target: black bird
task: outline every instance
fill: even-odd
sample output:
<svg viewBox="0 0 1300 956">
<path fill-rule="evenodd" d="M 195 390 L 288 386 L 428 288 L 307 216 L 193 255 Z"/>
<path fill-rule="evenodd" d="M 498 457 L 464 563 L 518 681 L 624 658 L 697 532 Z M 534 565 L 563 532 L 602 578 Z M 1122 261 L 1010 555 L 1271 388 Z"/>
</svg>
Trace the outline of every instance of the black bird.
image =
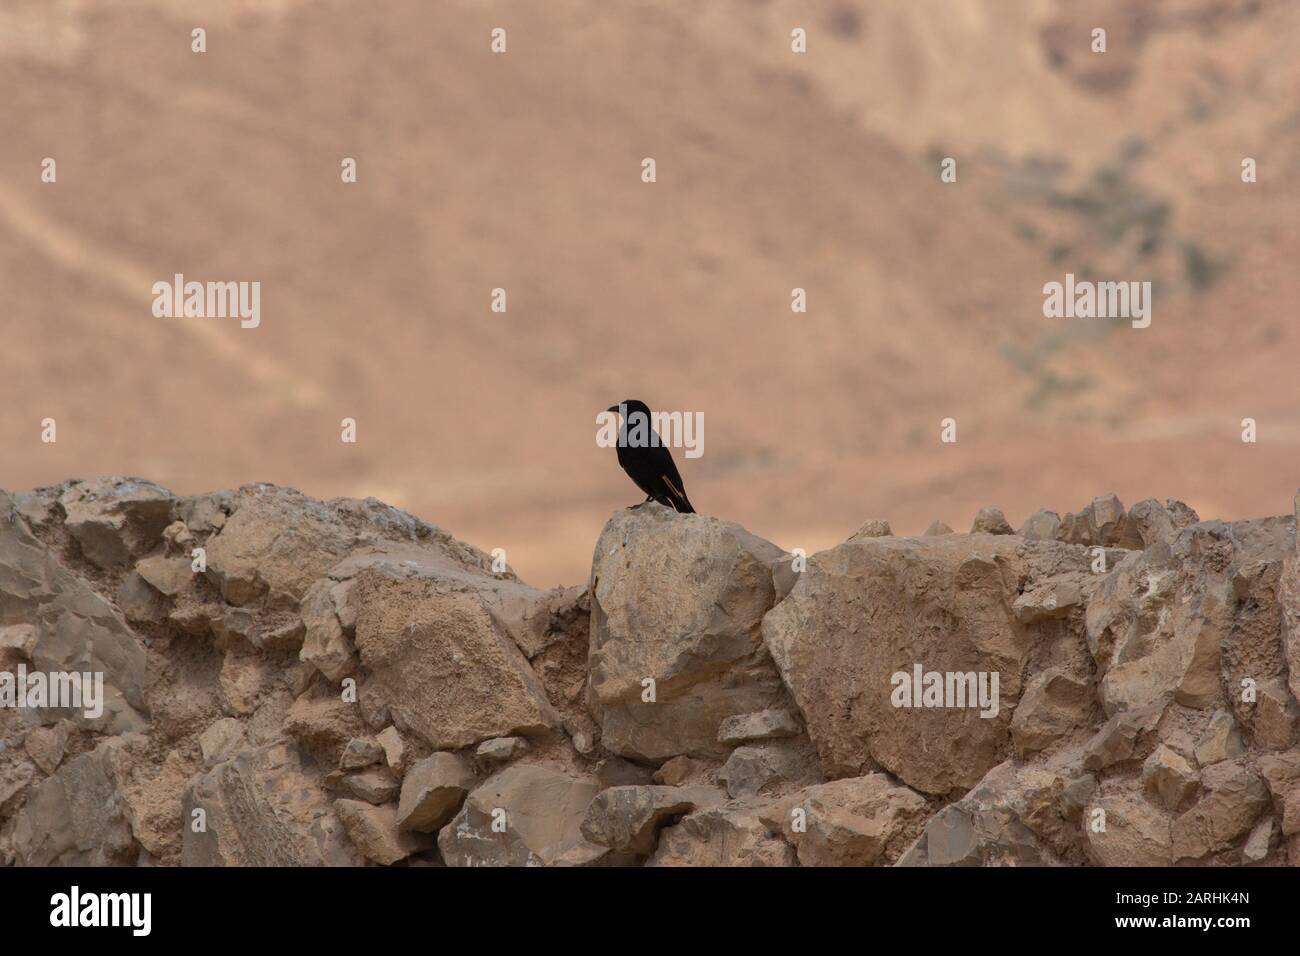
<svg viewBox="0 0 1300 956">
<path fill-rule="evenodd" d="M 650 409 L 640 400 L 626 400 L 606 410 L 620 414 L 624 418 L 618 434 L 617 456 L 619 464 L 639 488 L 647 494 L 647 501 L 654 500 L 683 514 L 696 512 L 684 492 L 684 485 L 670 452 L 653 429 Z M 632 427 L 632 437 L 629 441 L 629 423 Z"/>
</svg>

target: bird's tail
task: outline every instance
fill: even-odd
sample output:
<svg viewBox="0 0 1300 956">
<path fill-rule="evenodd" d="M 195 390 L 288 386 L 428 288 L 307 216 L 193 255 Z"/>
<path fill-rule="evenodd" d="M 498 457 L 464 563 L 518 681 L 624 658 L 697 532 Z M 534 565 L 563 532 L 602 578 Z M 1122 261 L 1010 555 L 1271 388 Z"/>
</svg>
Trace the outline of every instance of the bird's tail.
<svg viewBox="0 0 1300 956">
<path fill-rule="evenodd" d="M 668 490 L 667 501 L 662 503 L 668 504 L 680 513 L 695 513 L 695 510 L 687 498 L 685 492 L 665 474 L 661 477 Z"/>
</svg>

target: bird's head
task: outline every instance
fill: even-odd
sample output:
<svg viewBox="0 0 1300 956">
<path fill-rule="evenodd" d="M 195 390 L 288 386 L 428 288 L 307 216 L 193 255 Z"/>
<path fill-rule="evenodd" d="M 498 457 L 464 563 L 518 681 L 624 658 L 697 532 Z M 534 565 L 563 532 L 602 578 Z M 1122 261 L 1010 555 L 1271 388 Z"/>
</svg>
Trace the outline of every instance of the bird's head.
<svg viewBox="0 0 1300 956">
<path fill-rule="evenodd" d="M 650 411 L 647 405 L 640 400 L 628 399 L 607 409 L 607 411 L 617 413 L 623 416 L 625 421 L 633 412 L 639 412 L 643 414 L 648 421 L 650 416 Z"/>
</svg>

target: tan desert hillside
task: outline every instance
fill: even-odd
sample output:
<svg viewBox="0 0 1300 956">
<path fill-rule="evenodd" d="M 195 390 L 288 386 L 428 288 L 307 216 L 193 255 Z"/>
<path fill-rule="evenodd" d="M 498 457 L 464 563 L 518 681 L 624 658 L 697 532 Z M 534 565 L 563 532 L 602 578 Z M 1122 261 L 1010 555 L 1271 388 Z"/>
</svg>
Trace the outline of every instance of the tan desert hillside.
<svg viewBox="0 0 1300 956">
<path fill-rule="evenodd" d="M 1288 511 L 1300 445 L 1294 382 L 1300 163 L 1300 4 L 1262 0 L 1153 0 L 1139 4 L 993 0 L 893 2 L 484 2 L 465 0 L 214 2 L 7 0 L 0 8 L 0 286 L 5 300 L 0 366 L 0 485 L 29 488 L 97 474 L 143 474 L 183 494 L 265 480 L 321 498 L 374 496 L 447 525 L 542 586 L 582 580 L 605 517 L 642 497 L 594 440 L 596 413 L 624 397 L 705 415 L 704 457 L 678 461 L 695 507 L 807 553 L 839 542 L 870 516 L 915 534 L 937 519 L 965 531 L 981 504 L 996 503 L 1016 526 L 1038 508 L 1073 511 L 1104 486 L 1128 502 L 1169 494 L 1224 520 Z M 1042 285 L 1070 273 L 1154 282 L 1153 324 L 1141 331 L 1112 320 L 1044 319 Z M 179 272 L 189 279 L 262 283 L 262 324 L 152 316 L 150 286 Z M 1091 54 L 1087 36 L 1098 23 L 1108 28 L 1109 51 Z M 958 160 L 957 183 L 939 181 L 942 158 Z M 357 420 L 358 442 L 339 442 L 341 419 Z M 490 52 L 490 30 L 507 29 L 507 53 Z M 340 182 L 342 158 L 357 159 L 357 183 Z M 1258 161 L 1258 183 L 1241 182 L 1242 158 Z M 807 30 L 807 53 L 790 52 L 792 28 Z M 790 311 L 793 288 L 807 289 L 808 313 Z M 508 312 L 490 311 L 492 289 L 508 290 Z M 207 53 L 190 52 L 194 27 L 207 29 Z M 657 160 L 657 182 L 640 182 L 642 158 Z M 957 420 L 958 442 L 938 440 L 946 417 Z M 1258 442 L 1240 441 L 1245 417 L 1257 420 Z M 44 158 L 57 160 L 57 182 L 40 181 Z M 40 441 L 44 419 L 57 421 L 57 443 Z"/>
</svg>

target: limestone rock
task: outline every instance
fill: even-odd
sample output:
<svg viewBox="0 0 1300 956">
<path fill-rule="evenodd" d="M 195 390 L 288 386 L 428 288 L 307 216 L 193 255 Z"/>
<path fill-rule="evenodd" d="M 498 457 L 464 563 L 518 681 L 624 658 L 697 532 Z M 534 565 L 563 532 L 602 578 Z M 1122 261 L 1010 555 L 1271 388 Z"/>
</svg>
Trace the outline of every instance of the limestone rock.
<svg viewBox="0 0 1300 956">
<path fill-rule="evenodd" d="M 868 519 L 849 539 L 858 538 L 886 537 L 894 535 L 888 521 L 881 519 Z"/>
<path fill-rule="evenodd" d="M 194 545 L 199 542 L 184 520 L 177 519 L 173 521 L 164 528 L 161 536 L 168 546 L 168 551 L 175 551 L 182 552 L 188 555 Z M 173 509 L 173 514 L 175 514 L 180 502 Z"/>
<path fill-rule="evenodd" d="M 648 855 L 654 852 L 660 829 L 697 808 L 720 805 L 724 799 L 722 792 L 713 788 L 688 788 L 665 786 L 632 786 L 611 787 L 600 792 L 588 807 L 581 828 L 582 836 L 596 844 L 638 855 Z"/>
<path fill-rule="evenodd" d="M 11 762 L 6 766 L 0 763 L 0 819 L 9 820 L 17 808 L 21 806 L 25 796 L 38 774 L 33 763 L 26 761 L 15 763 Z"/>
<path fill-rule="evenodd" d="M 24 744 L 27 753 L 35 764 L 46 774 L 52 774 L 63 760 L 70 732 L 70 722 L 61 721 L 52 727 L 47 728 L 37 727 L 28 732 Z"/>
<path fill-rule="evenodd" d="M 1260 755 L 1255 763 L 1271 795 L 1275 812 L 1284 813 L 1287 797 L 1293 793 L 1300 793 L 1300 748 L 1295 748 L 1284 753 L 1268 753 Z"/>
<path fill-rule="evenodd" d="M 1199 788 L 1198 775 L 1186 758 L 1162 744 L 1156 748 L 1143 764 L 1142 777 L 1145 788 L 1169 811 L 1178 810 Z"/>
<path fill-rule="evenodd" d="M 30 660 L 38 639 L 38 631 L 34 625 L 24 623 L 0 627 L 0 653 L 11 652 L 23 660 Z"/>
<path fill-rule="evenodd" d="M 332 591 L 335 583 L 326 577 L 314 583 L 308 590 L 302 601 L 301 614 L 304 630 L 304 638 L 300 653 L 300 659 L 314 667 L 330 680 L 337 682 L 354 673 L 357 666 L 357 656 L 336 611 Z"/>
<path fill-rule="evenodd" d="M 917 835 L 928 813 L 928 807 L 923 797 L 908 788 L 895 784 L 885 774 L 873 774 L 863 777 L 842 779 L 810 787 L 802 792 L 798 801 L 785 816 L 783 831 L 786 839 L 795 846 L 799 864 L 805 866 L 869 866 L 896 858 Z M 801 826 L 796 827 L 797 810 L 803 812 Z"/>
<path fill-rule="evenodd" d="M 661 832 L 658 849 L 646 865 L 660 867 L 785 867 L 797 865 L 794 848 L 781 837 L 779 833 L 762 820 L 758 811 L 740 808 L 709 807 L 691 814 Z"/>
<path fill-rule="evenodd" d="M 1195 755 L 1198 765 L 1206 767 L 1221 761 L 1241 755 L 1245 749 L 1238 727 L 1231 713 L 1225 710 L 1220 710 L 1215 712 L 1205 732 L 1196 744 Z"/>
<path fill-rule="evenodd" d="M 1176 604 L 1172 617 L 1172 628 L 1168 640 L 1158 644 L 1153 652 L 1135 659 L 1119 661 L 1108 669 L 1101 685 L 1101 699 L 1108 712 L 1141 707 L 1157 700 L 1172 698 L 1187 706 L 1203 708 L 1212 705 L 1220 693 L 1219 662 L 1221 631 L 1213 621 L 1221 607 L 1216 598 L 1207 598 L 1206 603 Z"/>
<path fill-rule="evenodd" d="M 1098 798 L 1090 808 L 1085 832 L 1091 857 L 1098 866 L 1144 866 L 1162 867 L 1171 865 L 1171 822 L 1167 814 L 1135 793 L 1119 793 Z M 1096 809 L 1105 813 L 1102 819 L 1093 815 Z"/>
<path fill-rule="evenodd" d="M 1159 543 L 1170 544 L 1175 537 L 1178 529 L 1168 509 L 1155 499 L 1146 499 L 1135 504 L 1129 512 L 1129 519 L 1144 548 L 1150 548 Z"/>
<path fill-rule="evenodd" d="M 1165 503 L 1166 510 L 1170 515 L 1175 527 L 1180 530 L 1186 527 L 1199 523 L 1200 519 L 1197 513 L 1183 502 L 1172 498 L 1166 498 Z"/>
<path fill-rule="evenodd" d="M 223 506 L 230 512 L 219 531 L 207 542 L 207 573 L 228 603 L 238 606 L 258 604 L 269 595 L 282 595 L 289 601 L 300 601 L 311 585 L 347 554 L 374 544 L 398 542 L 431 545 L 449 538 L 431 526 L 374 499 L 314 501 L 293 489 L 251 484 L 236 491 Z M 469 557 L 470 551 L 462 545 L 456 555 Z"/>
<path fill-rule="evenodd" d="M 509 635 L 496 622 L 483 598 L 478 592 L 448 590 L 435 579 L 421 576 L 396 577 L 371 568 L 358 574 L 348 602 L 357 607 L 356 642 L 362 665 L 372 677 L 366 691 L 382 701 L 399 729 L 415 734 L 436 750 L 457 749 L 492 738 L 518 734 L 541 736 L 560 726 L 560 720 L 527 660 Z"/>
<path fill-rule="evenodd" d="M 113 601 L 129 624 L 156 624 L 169 617 L 167 599 L 151 586 L 137 573 L 133 571 L 124 576 Z"/>
<path fill-rule="evenodd" d="M 532 866 L 591 861 L 602 852 L 583 837 L 580 828 L 586 812 L 600 785 L 594 777 L 572 774 L 555 764 L 513 764 L 486 780 L 468 795 L 461 810 L 439 833 L 438 844 L 447 866 Z"/>
<path fill-rule="evenodd" d="M 244 724 L 236 718 L 227 717 L 214 722 L 199 736 L 199 742 L 205 767 L 210 767 L 225 760 L 244 747 L 246 740 Z"/>
<path fill-rule="evenodd" d="M 1290 791 L 1283 800 L 1283 812 L 1281 826 L 1281 831 L 1284 836 L 1292 836 L 1300 831 L 1300 791 Z"/>
<path fill-rule="evenodd" d="M 374 806 L 360 801 L 341 799 L 334 802 L 334 811 L 346 830 L 353 844 L 366 859 L 381 865 L 392 865 L 413 854 L 429 848 L 432 844 L 432 839 L 398 829 L 398 812 L 391 807 Z"/>
<path fill-rule="evenodd" d="M 200 535 L 206 535 L 223 527 L 228 516 L 237 493 L 229 490 L 224 490 L 184 497 L 177 500 L 175 510 L 176 519 L 187 531 Z M 269 489 L 274 486 L 261 486 Z"/>
<path fill-rule="evenodd" d="M 974 520 L 971 530 L 971 534 L 987 534 L 1010 535 L 1015 533 L 1000 509 L 990 506 L 985 506 L 979 510 Z"/>
<path fill-rule="evenodd" d="M 1297 718 L 1300 714 L 1300 708 L 1282 681 L 1277 678 L 1259 682 L 1252 729 L 1255 743 L 1260 747 L 1269 750 L 1286 750 L 1294 739 Z"/>
<path fill-rule="evenodd" d="M 186 866 L 287 866 L 356 865 L 359 861 L 326 796 L 295 748 L 278 743 L 242 751 L 189 782 L 183 800 L 184 841 L 181 859 Z"/>
<path fill-rule="evenodd" d="M 737 715 L 724 719 L 719 728 L 719 741 L 724 744 L 736 744 L 748 741 L 795 737 L 801 732 L 801 726 L 797 718 L 787 710 L 776 708 L 770 708 L 765 710 L 749 714 Z"/>
<path fill-rule="evenodd" d="M 652 768 L 615 756 L 602 759 L 596 766 L 595 773 L 603 788 L 622 786 L 645 786 L 655 782 Z"/>
<path fill-rule="evenodd" d="M 184 790 L 191 778 L 202 769 L 188 748 L 169 749 L 159 758 L 156 749 L 158 741 L 142 733 L 120 738 L 113 752 L 113 775 L 132 834 L 143 850 L 136 864 L 154 863 L 164 866 L 177 866 L 181 860 L 183 822 L 181 811 Z"/>
<path fill-rule="evenodd" d="M 144 649 L 118 611 L 33 534 L 22 519 L 6 520 L 12 509 L 12 496 L 0 491 L 0 603 L 6 628 L 23 625 L 18 631 L 8 630 L 7 641 L 23 652 L 30 670 L 45 673 L 103 674 L 102 713 L 94 717 L 84 709 L 42 709 L 31 712 L 46 725 L 67 717 L 82 729 L 117 734 L 131 733 L 146 726 L 144 694 L 146 659 Z M 112 512 L 125 521 L 132 509 L 123 504 L 124 511 Z M 85 514 L 100 506 L 87 503 Z"/>
<path fill-rule="evenodd" d="M 1025 624 L 1064 617 L 1084 605 L 1084 595 L 1077 581 L 1071 577 L 1049 578 L 1039 585 L 1028 588 L 1015 599 L 1012 606 L 1017 620 Z"/>
<path fill-rule="evenodd" d="M 166 597 L 174 597 L 193 583 L 195 573 L 192 569 L 190 559 L 183 557 L 170 557 L 162 555 L 154 555 L 140 560 L 135 567 L 136 571 L 145 582 L 162 595 Z"/>
<path fill-rule="evenodd" d="M 1242 850 L 1243 860 L 1247 862 L 1260 862 L 1268 856 L 1277 828 L 1274 820 L 1270 817 L 1265 817 L 1254 827 Z"/>
<path fill-rule="evenodd" d="M 171 493 L 151 482 L 122 478 L 105 478 L 72 483 L 58 499 L 65 513 L 64 527 L 77 542 L 86 558 L 100 568 L 110 570 L 126 566 L 132 558 L 152 548 L 169 522 L 174 498 Z"/>
<path fill-rule="evenodd" d="M 671 786 L 680 786 L 688 782 L 700 778 L 707 770 L 709 765 L 705 762 L 684 756 L 679 756 L 664 763 L 652 776 L 655 783 Z"/>
<path fill-rule="evenodd" d="M 94 866 L 121 865 L 133 862 L 138 851 L 127 817 L 125 803 L 118 788 L 113 757 L 121 743 L 110 740 L 91 751 L 67 760 L 53 775 L 34 787 L 14 823 L 13 842 L 18 864 L 24 866 Z"/>
<path fill-rule="evenodd" d="M 1017 533 L 1027 541 L 1052 541 L 1057 540 L 1061 525 L 1061 519 L 1056 512 L 1045 509 L 1040 509 L 1028 518 Z"/>
<path fill-rule="evenodd" d="M 1038 557 L 1055 565 L 1070 560 L 1059 545 L 1027 545 L 1016 536 L 954 535 L 935 538 L 881 538 L 850 541 L 813 556 L 792 593 L 763 619 L 763 636 L 801 713 L 828 777 L 857 776 L 882 766 L 913 788 L 935 795 L 973 786 L 999 759 L 1000 750 L 1009 742 L 1010 703 L 1018 698 L 1028 636 L 1011 611 L 1021 578 L 1028 575 L 1026 547 L 1045 549 Z M 927 673 L 984 675 L 989 693 L 995 674 L 999 680 L 999 709 L 982 718 L 980 706 L 942 707 L 895 706 L 895 675 L 902 673 L 909 690 L 914 667 L 919 664 Z"/>
<path fill-rule="evenodd" d="M 524 756 L 531 749 L 527 739 L 512 736 L 495 738 L 483 742 L 476 747 L 475 756 L 476 763 L 485 770 L 491 770 Z"/>
<path fill-rule="evenodd" d="M 398 824 L 401 828 L 423 832 L 433 832 L 444 826 L 459 810 L 467 793 L 475 786 L 476 778 L 468 762 L 456 754 L 440 752 L 413 764 L 402 780 L 400 801 L 398 808 Z"/>
<path fill-rule="evenodd" d="M 302 748 L 329 766 L 337 766 L 343 751 L 349 741 L 364 734 L 365 728 L 358 704 L 348 702 L 332 689 L 316 686 L 293 701 L 286 716 L 284 727 L 285 733 L 298 742 Z"/>
<path fill-rule="evenodd" d="M 731 797 L 738 798 L 777 793 L 819 782 L 823 779 L 816 751 L 804 740 L 778 740 L 764 743 L 737 747 L 718 771 L 717 778 Z"/>
<path fill-rule="evenodd" d="M 393 770 L 400 772 L 405 769 L 407 761 L 407 747 L 400 733 L 395 726 L 389 726 L 377 735 L 376 739 L 382 748 L 386 765 Z"/>
<path fill-rule="evenodd" d="M 771 566 L 773 587 L 773 605 L 782 602 L 797 583 L 801 575 L 806 559 L 790 554 L 779 557 Z"/>
<path fill-rule="evenodd" d="M 964 797 L 930 817 L 916 840 L 896 863 L 900 866 L 965 866 L 1048 865 L 1060 862 L 1063 857 L 1078 856 L 1084 806 L 1091 798 L 1097 782 L 1091 775 L 1070 768 L 1022 766 L 1008 760 L 991 769 Z"/>
<path fill-rule="evenodd" d="M 347 771 L 360 770 L 379 763 L 384 760 L 385 753 L 383 748 L 376 739 L 369 737 L 360 737 L 351 739 L 345 746 L 339 764 L 340 769 Z"/>
<path fill-rule="evenodd" d="M 1083 767 L 1088 770 L 1100 770 L 1124 761 L 1146 758 L 1149 747 L 1153 745 L 1153 734 L 1166 709 L 1166 704 L 1157 702 L 1134 710 L 1120 712 L 1111 717 L 1086 743 L 1083 753 Z"/>
<path fill-rule="evenodd" d="M 1278 865 L 1300 863 L 1300 569 L 1294 516 L 1204 523 L 1178 501 L 1142 501 L 1127 513 L 1114 495 L 1096 498 L 1076 516 L 1039 512 L 1015 536 L 998 513 L 982 511 L 971 534 L 894 538 L 885 522 L 868 522 L 849 542 L 801 561 L 733 525 L 648 504 L 616 513 L 603 532 L 589 587 L 535 590 L 443 531 L 373 500 L 320 502 L 266 484 L 179 499 L 145 482 L 105 479 L 0 496 L 0 671 L 104 673 L 104 714 L 0 706 L 0 866 L 11 865 L 796 865 Z M 191 571 L 192 548 L 208 551 L 208 573 Z"/>
<path fill-rule="evenodd" d="M 606 750 L 635 759 L 652 762 L 685 753 L 697 756 L 723 756 L 726 748 L 718 741 L 719 726 L 727 717 L 762 710 L 780 702 L 780 680 L 763 645 L 760 624 L 775 598 L 770 567 L 782 557 L 780 549 L 732 524 L 699 515 L 680 515 L 652 502 L 616 513 L 604 527 L 593 558 L 588 700 Z"/>
<path fill-rule="evenodd" d="M 218 683 L 221 704 L 225 713 L 232 716 L 248 716 L 254 712 L 268 693 L 281 684 L 281 670 L 279 665 L 269 660 L 259 653 L 239 645 L 230 648 L 225 655 Z"/>
<path fill-rule="evenodd" d="M 1093 538 L 1091 515 L 1086 507 L 1081 514 L 1067 513 L 1061 518 L 1057 533 L 1057 540 L 1066 543 L 1085 546 L 1092 546 L 1098 543 Z"/>
<path fill-rule="evenodd" d="M 400 791 L 401 781 L 393 771 L 386 767 L 371 767 L 357 772 L 333 771 L 325 777 L 325 787 L 332 792 L 343 794 L 348 798 L 378 806 L 397 801 Z"/>
<path fill-rule="evenodd" d="M 1293 534 L 1293 518 L 1234 522 L 1205 522 L 1182 529 L 1172 544 L 1129 554 L 1111 569 L 1089 601 L 1086 617 L 1089 644 L 1102 674 L 1101 700 L 1108 713 L 1140 707 L 1160 699 L 1172 699 L 1186 707 L 1209 710 L 1231 700 L 1242 678 L 1280 672 L 1281 662 L 1272 644 L 1282 619 L 1274 593 Z"/>
<path fill-rule="evenodd" d="M 339 526 L 326 506 L 308 501 L 294 490 L 251 487 L 242 488 L 231 503 L 232 512 L 220 531 L 209 540 L 206 547 L 207 573 L 228 603 L 239 607 L 260 601 L 273 589 L 301 596 L 315 579 L 356 543 L 349 532 Z"/>
<path fill-rule="evenodd" d="M 36 489 L 28 491 L 16 491 L 10 495 L 14 515 L 25 520 L 30 528 L 41 528 L 51 525 L 59 519 L 58 508 L 58 499 L 72 482 L 63 485 Z"/>
<path fill-rule="evenodd" d="M 1201 772 L 1202 793 L 1194 805 L 1176 818 L 1172 830 L 1174 860 L 1198 859 L 1212 852 L 1224 849 L 1249 832 L 1256 820 L 1269 804 L 1268 791 L 1260 775 L 1240 759 L 1220 761 Z"/>
<path fill-rule="evenodd" d="M 1093 543 L 1106 547 L 1118 547 L 1132 549 L 1139 549 L 1143 547 L 1142 538 L 1128 518 L 1123 505 L 1117 496 L 1110 494 L 1094 498 L 1085 510 L 1090 524 L 1091 539 Z"/>
<path fill-rule="evenodd" d="M 1087 724 L 1093 711 L 1092 688 L 1087 682 L 1078 679 L 1058 666 L 1042 671 L 1029 680 L 1011 721 L 1010 730 L 1016 748 L 1023 754 L 1045 749 L 1058 739 Z"/>
<path fill-rule="evenodd" d="M 569 732 L 572 746 L 577 753 L 586 756 L 590 756 L 596 751 L 596 739 L 594 735 L 586 730 L 571 725 L 564 728 Z"/>
<path fill-rule="evenodd" d="M 1282 636 L 1284 657 L 1288 676 L 1288 687 L 1294 700 L 1300 701 L 1300 555 L 1292 554 L 1285 558 L 1281 575 L 1278 598 L 1282 610 L 1283 624 Z"/>
</svg>

